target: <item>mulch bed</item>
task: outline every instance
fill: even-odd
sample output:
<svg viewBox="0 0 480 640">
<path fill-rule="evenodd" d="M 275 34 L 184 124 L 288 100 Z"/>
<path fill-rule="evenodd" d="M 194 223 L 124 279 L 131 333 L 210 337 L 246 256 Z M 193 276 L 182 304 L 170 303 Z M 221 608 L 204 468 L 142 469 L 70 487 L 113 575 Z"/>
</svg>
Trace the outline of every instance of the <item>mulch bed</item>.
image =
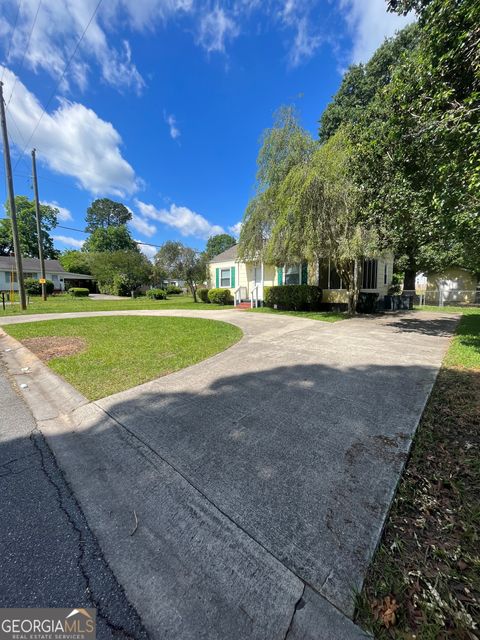
<svg viewBox="0 0 480 640">
<path fill-rule="evenodd" d="M 372 631 L 377 639 L 458 640 L 480 639 L 480 371 L 460 368 L 443 368 L 424 414 L 378 550 L 368 573 L 363 590 L 357 600 L 357 622 Z"/>
<path fill-rule="evenodd" d="M 79 353 L 85 350 L 87 346 L 86 341 L 80 338 L 74 337 L 67 337 L 51 336 L 49 337 L 42 337 L 30 338 L 22 340 L 22 344 L 39 357 L 42 361 L 47 362 L 53 358 L 69 356 Z"/>
</svg>

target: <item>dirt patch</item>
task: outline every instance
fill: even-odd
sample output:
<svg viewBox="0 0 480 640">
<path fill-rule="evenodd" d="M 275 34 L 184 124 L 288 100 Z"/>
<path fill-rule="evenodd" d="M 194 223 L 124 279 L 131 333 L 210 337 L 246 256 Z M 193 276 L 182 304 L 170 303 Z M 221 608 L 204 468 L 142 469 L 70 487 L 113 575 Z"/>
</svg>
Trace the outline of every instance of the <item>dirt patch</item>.
<svg viewBox="0 0 480 640">
<path fill-rule="evenodd" d="M 25 339 L 20 342 L 39 357 L 42 361 L 47 362 L 53 358 L 69 356 L 79 353 L 86 350 L 87 344 L 85 340 L 75 337 L 68 337 L 51 336 L 47 337 L 41 337 Z"/>
</svg>

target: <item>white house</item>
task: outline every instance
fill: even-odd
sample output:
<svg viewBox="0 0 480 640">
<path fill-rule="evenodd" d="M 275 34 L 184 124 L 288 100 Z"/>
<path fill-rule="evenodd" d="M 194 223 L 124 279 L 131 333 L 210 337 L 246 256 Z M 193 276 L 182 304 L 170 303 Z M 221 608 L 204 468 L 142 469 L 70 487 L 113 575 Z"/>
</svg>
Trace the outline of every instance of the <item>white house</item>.
<svg viewBox="0 0 480 640">
<path fill-rule="evenodd" d="M 244 262 L 238 259 L 238 244 L 211 259 L 209 268 L 210 284 L 213 288 L 229 288 L 237 303 L 252 300 L 254 304 L 263 302 L 265 287 L 276 285 L 311 284 L 320 286 L 323 290 L 323 303 L 342 307 L 347 304 L 347 292 L 333 265 L 326 262 L 320 265 L 303 263 L 291 265 L 276 266 L 257 262 Z M 362 291 L 376 293 L 381 297 L 387 294 L 392 279 L 393 269 L 393 254 L 374 258 L 364 259 L 362 266 Z"/>
<path fill-rule="evenodd" d="M 85 286 L 88 282 L 93 280 L 92 276 L 88 275 L 68 272 L 62 267 L 58 260 L 45 260 L 46 279 L 51 280 L 54 284 L 54 290 L 58 292 L 64 291 L 66 286 Z M 10 256 L 0 256 L 0 291 L 18 290 L 18 283 L 16 269 L 15 258 Z M 23 258 L 22 262 L 24 278 L 33 278 L 38 279 L 41 277 L 40 270 L 40 260 L 37 258 Z"/>
</svg>

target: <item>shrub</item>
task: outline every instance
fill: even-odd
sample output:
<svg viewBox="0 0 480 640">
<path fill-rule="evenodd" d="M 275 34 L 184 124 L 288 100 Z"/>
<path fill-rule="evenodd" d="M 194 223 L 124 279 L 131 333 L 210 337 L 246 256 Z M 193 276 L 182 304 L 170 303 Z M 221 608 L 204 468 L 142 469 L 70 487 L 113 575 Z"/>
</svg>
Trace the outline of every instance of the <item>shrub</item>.
<svg viewBox="0 0 480 640">
<path fill-rule="evenodd" d="M 360 292 L 359 295 L 356 309 L 358 313 L 371 314 L 375 313 L 377 306 L 377 302 L 379 295 L 378 293 L 370 292 Z"/>
<path fill-rule="evenodd" d="M 183 293 L 183 289 L 174 285 L 168 285 L 166 290 L 167 294 L 172 295 L 178 295 Z"/>
<path fill-rule="evenodd" d="M 41 295 L 42 291 L 42 287 L 38 279 L 32 278 L 26 278 L 24 281 L 25 289 L 28 294 L 33 296 L 36 295 Z M 54 283 L 48 279 L 46 282 L 46 291 L 47 295 L 51 295 L 54 290 Z"/>
<path fill-rule="evenodd" d="M 167 293 L 165 290 L 156 288 L 157 289 L 150 289 L 146 291 L 146 296 L 150 299 L 161 300 L 165 300 L 167 297 Z"/>
<path fill-rule="evenodd" d="M 322 298 L 322 288 L 312 285 L 283 285 L 265 288 L 264 297 L 266 306 L 283 310 L 310 311 L 315 311 L 320 309 Z"/>
<path fill-rule="evenodd" d="M 204 289 L 199 289 L 197 292 L 198 296 L 202 302 L 206 303 L 210 303 L 209 297 L 209 289 L 203 288 Z"/>
<path fill-rule="evenodd" d="M 229 289 L 217 288 L 213 288 L 208 291 L 208 298 L 211 303 L 216 304 L 225 305 L 229 304 L 233 304 L 233 297 Z"/>
<path fill-rule="evenodd" d="M 75 287 L 71 287 L 68 292 L 68 293 L 74 297 L 87 297 L 90 293 L 88 288 Z"/>
</svg>

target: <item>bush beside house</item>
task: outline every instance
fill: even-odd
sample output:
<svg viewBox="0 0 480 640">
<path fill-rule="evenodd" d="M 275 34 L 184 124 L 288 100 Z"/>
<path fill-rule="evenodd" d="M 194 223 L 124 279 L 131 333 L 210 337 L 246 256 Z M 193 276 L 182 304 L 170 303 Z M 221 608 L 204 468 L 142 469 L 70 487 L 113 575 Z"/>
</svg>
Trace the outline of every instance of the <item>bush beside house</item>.
<svg viewBox="0 0 480 640">
<path fill-rule="evenodd" d="M 146 297 L 150 299 L 160 300 L 164 300 L 167 299 L 167 291 L 166 291 L 162 289 L 154 288 L 155 289 L 150 289 L 146 291 Z"/>
<path fill-rule="evenodd" d="M 233 297 L 229 289 L 219 288 L 213 288 L 208 291 L 208 298 L 211 303 L 215 304 L 224 305 L 233 304 Z"/>
<path fill-rule="evenodd" d="M 205 288 L 197 290 L 198 296 L 203 303 L 210 303 L 209 296 L 208 298 L 209 290 L 210 289 Z"/>
<path fill-rule="evenodd" d="M 88 296 L 90 292 L 88 288 L 76 287 L 71 287 L 68 291 L 69 295 L 70 295 L 74 297 L 86 297 Z"/>
<path fill-rule="evenodd" d="M 266 287 L 264 293 L 265 305 L 272 308 L 276 308 L 282 310 L 307 311 L 316 311 L 320 309 L 322 298 L 322 289 L 318 286 L 302 284 L 303 285 L 285 285 Z"/>
<path fill-rule="evenodd" d="M 42 286 L 37 278 L 25 278 L 24 283 L 25 289 L 28 294 L 33 296 L 42 294 Z M 51 295 L 54 290 L 54 284 L 51 280 L 46 280 L 46 291 L 47 295 Z"/>
<path fill-rule="evenodd" d="M 166 293 L 169 295 L 179 295 L 183 293 L 182 287 L 181 289 L 180 287 L 173 285 L 168 285 L 166 289 Z"/>
</svg>

